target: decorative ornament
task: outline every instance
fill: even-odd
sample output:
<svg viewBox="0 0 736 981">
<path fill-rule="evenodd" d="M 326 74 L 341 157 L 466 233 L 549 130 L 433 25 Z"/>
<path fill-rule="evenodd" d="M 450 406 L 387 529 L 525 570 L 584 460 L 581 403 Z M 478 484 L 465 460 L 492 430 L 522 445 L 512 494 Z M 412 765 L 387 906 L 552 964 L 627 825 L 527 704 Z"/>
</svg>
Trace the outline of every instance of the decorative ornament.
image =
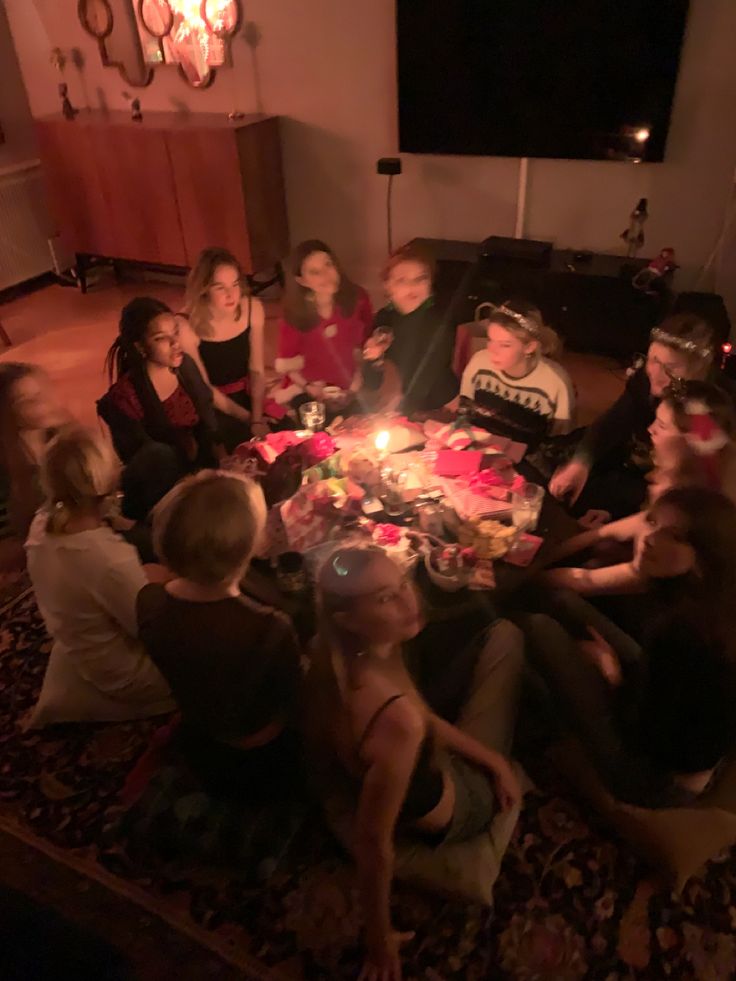
<svg viewBox="0 0 736 981">
<path fill-rule="evenodd" d="M 647 199 L 642 197 L 630 215 L 629 226 L 620 236 L 627 245 L 627 256 L 631 258 L 635 257 L 643 245 L 645 240 L 643 228 L 648 218 Z"/>
</svg>

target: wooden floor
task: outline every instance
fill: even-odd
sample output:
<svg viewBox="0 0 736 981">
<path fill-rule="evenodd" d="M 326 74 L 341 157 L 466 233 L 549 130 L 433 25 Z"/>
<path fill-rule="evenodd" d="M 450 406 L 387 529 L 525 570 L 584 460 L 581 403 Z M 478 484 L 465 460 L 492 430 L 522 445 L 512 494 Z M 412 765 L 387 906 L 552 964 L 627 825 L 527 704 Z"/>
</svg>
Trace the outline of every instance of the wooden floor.
<svg viewBox="0 0 736 981">
<path fill-rule="evenodd" d="M 0 306 L 0 319 L 14 344 L 0 354 L 0 361 L 28 361 L 42 366 L 52 378 L 60 397 L 73 415 L 85 424 L 95 424 L 95 401 L 106 391 L 107 383 L 103 371 L 105 354 L 116 334 L 120 309 L 132 296 L 151 295 L 166 301 L 175 311 L 182 308 L 183 286 L 159 282 L 128 282 L 118 285 L 103 271 L 101 280 L 85 296 L 74 288 L 52 285 Z M 611 360 L 590 355 L 567 354 L 563 359 L 578 390 L 579 424 L 586 424 L 615 399 L 622 387 L 623 372 Z M 275 349 L 275 327 L 280 305 L 274 300 L 266 300 L 267 359 L 273 357 Z"/>
</svg>

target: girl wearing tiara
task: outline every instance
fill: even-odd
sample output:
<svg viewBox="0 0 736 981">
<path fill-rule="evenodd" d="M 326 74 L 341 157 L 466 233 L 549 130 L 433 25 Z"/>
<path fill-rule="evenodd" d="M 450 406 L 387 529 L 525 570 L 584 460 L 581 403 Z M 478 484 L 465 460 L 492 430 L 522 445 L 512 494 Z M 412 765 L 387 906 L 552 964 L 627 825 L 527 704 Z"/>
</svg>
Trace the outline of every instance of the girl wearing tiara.
<svg viewBox="0 0 736 981">
<path fill-rule="evenodd" d="M 550 359 L 560 345 L 556 333 L 544 324 L 540 311 L 532 305 L 521 301 L 508 301 L 493 310 L 487 332 L 488 340 L 486 348 L 473 356 L 463 372 L 460 397 L 470 409 L 474 422 L 485 424 L 496 433 L 513 437 L 533 445 L 548 435 L 566 433 L 570 428 L 574 412 L 574 390 L 568 375 L 562 367 Z"/>
<path fill-rule="evenodd" d="M 646 473 L 651 467 L 651 444 L 648 430 L 654 421 L 657 404 L 673 381 L 708 380 L 725 390 L 731 400 L 727 377 L 714 370 L 712 330 L 704 321 L 692 314 L 679 314 L 669 318 L 653 330 L 646 359 L 632 372 L 619 399 L 589 427 L 571 460 L 557 470 L 549 484 L 551 493 L 559 499 L 567 499 L 577 514 L 583 514 L 589 509 L 604 509 L 616 518 L 632 513 L 639 508 L 646 495 Z"/>
</svg>

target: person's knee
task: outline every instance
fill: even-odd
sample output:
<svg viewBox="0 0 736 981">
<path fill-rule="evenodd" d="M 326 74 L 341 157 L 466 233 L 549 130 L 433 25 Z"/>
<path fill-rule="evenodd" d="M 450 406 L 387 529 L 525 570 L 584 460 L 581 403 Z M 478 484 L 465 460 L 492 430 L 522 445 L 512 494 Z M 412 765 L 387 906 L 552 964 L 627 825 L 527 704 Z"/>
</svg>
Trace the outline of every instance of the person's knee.
<svg viewBox="0 0 736 981">
<path fill-rule="evenodd" d="M 485 643 L 480 653 L 480 662 L 490 665 L 495 665 L 502 661 L 510 668 L 515 667 L 521 672 L 525 661 L 524 652 L 525 643 L 523 631 L 514 623 L 509 620 L 502 619 L 495 622 L 487 633 Z"/>
</svg>

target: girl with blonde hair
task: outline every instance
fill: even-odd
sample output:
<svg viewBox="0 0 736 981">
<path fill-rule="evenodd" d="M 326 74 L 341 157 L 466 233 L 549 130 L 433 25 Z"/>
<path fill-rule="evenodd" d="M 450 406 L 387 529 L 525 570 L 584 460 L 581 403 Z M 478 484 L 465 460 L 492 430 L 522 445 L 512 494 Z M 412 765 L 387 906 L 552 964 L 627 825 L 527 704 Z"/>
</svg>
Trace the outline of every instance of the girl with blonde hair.
<svg viewBox="0 0 736 981">
<path fill-rule="evenodd" d="M 142 589 L 138 601 L 138 624 L 145 648 L 171 686 L 183 718 L 176 736 L 176 747 L 203 788 L 215 797 L 245 802 L 294 796 L 298 785 L 298 745 L 293 724 L 300 681 L 300 659 L 294 631 L 287 617 L 254 601 L 241 592 L 241 582 L 264 533 L 266 506 L 260 486 L 236 474 L 206 470 L 182 481 L 161 500 L 153 515 L 154 548 L 174 577 L 165 584 L 153 583 Z"/>
<path fill-rule="evenodd" d="M 496 433 L 513 437 L 529 444 L 537 443 L 546 436 L 563 434 L 569 431 L 574 417 L 575 399 L 573 386 L 565 370 L 553 359 L 559 349 L 559 339 L 554 331 L 545 324 L 537 307 L 522 300 L 508 300 L 490 311 L 487 333 L 487 347 L 473 356 L 463 372 L 460 390 L 461 402 L 467 399 L 474 421 L 485 423 Z"/>
<path fill-rule="evenodd" d="M 265 370 L 264 365 L 264 305 L 246 290 L 244 273 L 238 259 L 230 252 L 221 248 L 207 248 L 200 253 L 188 277 L 185 300 L 186 320 L 182 318 L 180 335 L 183 348 L 196 362 L 211 386 L 221 439 L 228 451 L 253 435 L 262 437 L 268 428 L 264 418 Z"/>
<path fill-rule="evenodd" d="M 148 579 L 134 549 L 105 523 L 109 500 L 117 490 L 121 466 L 108 440 L 89 430 L 76 428 L 63 432 L 50 443 L 42 463 L 41 478 L 46 500 L 33 521 L 26 544 L 28 567 L 40 612 L 54 641 L 40 696 L 29 721 L 32 726 L 68 721 L 116 721 L 146 717 L 170 711 L 174 706 L 168 686 L 138 642 L 135 610 L 137 595 Z"/>
<path fill-rule="evenodd" d="M 395 835 L 400 832 L 435 847 L 443 843 L 466 841 L 488 831 L 494 818 L 505 811 L 504 827 L 513 826 L 522 793 L 506 754 L 510 751 L 523 659 L 520 633 L 509 621 L 497 621 L 468 648 L 472 658 L 463 667 L 446 657 L 445 686 L 460 688 L 454 724 L 434 712 L 418 690 L 403 661 L 402 647 L 418 635 L 424 626 L 414 587 L 381 548 L 340 547 L 327 561 L 319 576 L 320 627 L 307 684 L 306 713 L 316 773 L 324 774 L 321 790 L 328 818 L 334 817 L 335 789 L 349 783 L 348 829 L 331 819 L 332 828 L 354 853 L 366 925 L 366 960 L 361 978 L 401 978 L 399 947 L 405 937 L 393 931 L 389 900 L 394 869 Z M 494 840 L 501 853 L 497 827 L 494 823 Z"/>
</svg>

